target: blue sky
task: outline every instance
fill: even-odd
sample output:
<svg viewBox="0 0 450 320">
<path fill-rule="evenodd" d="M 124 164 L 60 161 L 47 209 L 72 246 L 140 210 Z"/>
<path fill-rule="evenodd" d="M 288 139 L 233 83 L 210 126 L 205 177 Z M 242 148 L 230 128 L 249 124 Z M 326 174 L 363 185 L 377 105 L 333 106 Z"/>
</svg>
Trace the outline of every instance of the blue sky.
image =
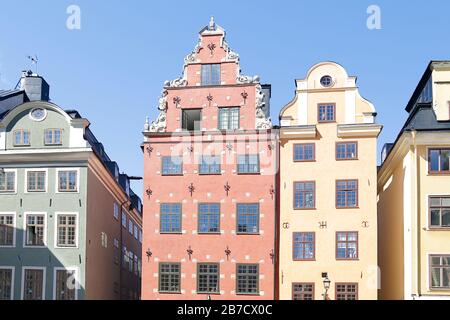
<svg viewBox="0 0 450 320">
<path fill-rule="evenodd" d="M 385 126 L 379 140 L 379 150 L 385 142 L 393 141 L 407 116 L 404 108 L 429 61 L 450 59 L 449 20 L 450 2 L 437 0 L 411 1 L 348 0 L 344 1 L 211 1 L 147 1 L 27 0 L 0 0 L 0 89 L 14 88 L 20 76 L 20 71 L 31 67 L 26 56 L 37 54 L 39 60 L 38 71 L 51 84 L 51 100 L 65 109 L 76 109 L 91 122 L 91 129 L 104 144 L 110 157 L 118 162 L 121 170 L 133 175 L 141 175 L 143 166 L 140 145 L 145 117 L 155 118 L 157 100 L 165 80 L 177 78 L 180 74 L 184 56 L 190 52 L 196 43 L 199 30 L 207 24 L 211 15 L 215 16 L 216 22 L 226 29 L 228 42 L 240 55 L 243 74 L 261 76 L 262 83 L 272 83 L 272 117 L 274 124 L 278 124 L 278 113 L 282 106 L 292 99 L 294 92 L 294 79 L 303 77 L 311 65 L 324 60 L 331 60 L 342 64 L 350 74 L 357 76 L 361 94 L 374 103 L 378 113 L 377 121 Z M 366 27 L 367 7 L 373 3 L 381 8 L 381 30 L 370 30 Z M 67 8 L 72 3 L 81 8 L 81 30 L 70 30 L 66 28 Z M 138 182 L 135 186 L 139 193 L 141 186 Z"/>
</svg>

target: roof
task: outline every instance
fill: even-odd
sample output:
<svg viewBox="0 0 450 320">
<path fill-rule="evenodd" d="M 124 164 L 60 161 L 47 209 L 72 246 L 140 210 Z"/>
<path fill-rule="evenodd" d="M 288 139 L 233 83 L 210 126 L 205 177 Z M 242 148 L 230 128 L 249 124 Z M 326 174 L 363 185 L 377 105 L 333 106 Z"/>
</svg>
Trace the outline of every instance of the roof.
<svg viewBox="0 0 450 320">
<path fill-rule="evenodd" d="M 6 98 L 8 98 L 14 95 L 19 93 L 23 93 L 25 91 L 17 89 L 15 90 L 0 90 L 0 100 L 2 100 Z"/>
<path fill-rule="evenodd" d="M 432 60 L 427 66 L 422 76 L 411 97 L 405 109 L 407 112 L 411 112 L 411 111 L 415 105 L 417 100 L 422 92 L 422 90 L 431 75 L 433 70 L 435 67 L 444 66 L 448 67 L 450 63 L 450 61 L 446 60 Z"/>
</svg>

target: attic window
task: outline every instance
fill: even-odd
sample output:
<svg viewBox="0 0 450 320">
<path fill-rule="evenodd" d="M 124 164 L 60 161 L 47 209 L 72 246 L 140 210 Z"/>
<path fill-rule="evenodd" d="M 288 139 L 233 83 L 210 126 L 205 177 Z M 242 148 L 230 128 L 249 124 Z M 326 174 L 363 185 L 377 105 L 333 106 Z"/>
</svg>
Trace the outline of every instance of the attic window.
<svg viewBox="0 0 450 320">
<path fill-rule="evenodd" d="M 320 80 L 320 84 L 324 87 L 331 87 L 333 83 L 332 77 L 328 75 L 323 76 Z"/>
<path fill-rule="evenodd" d="M 185 130 L 189 131 L 200 130 L 201 118 L 201 109 L 189 109 L 185 110 L 182 110 L 182 129 Z"/>
</svg>

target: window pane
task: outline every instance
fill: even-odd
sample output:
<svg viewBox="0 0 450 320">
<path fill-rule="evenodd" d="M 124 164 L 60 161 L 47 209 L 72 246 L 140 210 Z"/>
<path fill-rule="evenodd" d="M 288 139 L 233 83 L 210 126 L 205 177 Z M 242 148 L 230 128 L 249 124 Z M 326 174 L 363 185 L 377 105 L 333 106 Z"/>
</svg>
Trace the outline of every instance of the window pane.
<svg viewBox="0 0 450 320">
<path fill-rule="evenodd" d="M 440 224 L 440 210 L 438 209 L 432 209 L 431 212 L 431 225 L 434 226 L 439 226 Z"/>
<path fill-rule="evenodd" d="M 429 158 L 430 163 L 430 167 L 432 171 L 439 171 L 439 151 L 437 150 L 430 150 L 430 160 Z"/>
</svg>

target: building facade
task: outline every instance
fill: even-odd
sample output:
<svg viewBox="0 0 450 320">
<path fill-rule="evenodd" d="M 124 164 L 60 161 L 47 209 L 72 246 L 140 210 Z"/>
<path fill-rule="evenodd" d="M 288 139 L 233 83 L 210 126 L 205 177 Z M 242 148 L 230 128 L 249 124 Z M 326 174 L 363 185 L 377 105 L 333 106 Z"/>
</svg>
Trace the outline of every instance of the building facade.
<svg viewBox="0 0 450 320">
<path fill-rule="evenodd" d="M 140 294 L 140 285 L 142 206 L 140 198 L 130 189 L 128 176 L 120 174 L 117 164 L 109 159 L 102 145 L 89 129 L 89 122 L 73 110 L 65 111 L 49 100 L 49 86 L 43 78 L 26 71 L 22 76 L 19 90 L 0 91 L 0 299 L 49 300 L 106 299 L 137 299 Z"/>
<path fill-rule="evenodd" d="M 409 115 L 395 142 L 391 144 L 386 144 L 382 152 L 382 163 L 378 172 L 379 260 L 381 271 L 381 288 L 379 292 L 380 299 L 450 299 L 450 167 L 450 61 L 432 61 L 427 67 L 406 108 Z"/>
<path fill-rule="evenodd" d="M 280 111 L 280 163 L 279 186 L 280 192 L 278 290 L 280 299 L 377 299 L 377 244 L 376 171 L 376 157 L 377 139 L 382 127 L 375 123 L 376 112 L 372 104 L 360 96 L 355 77 L 348 76 L 344 68 L 334 62 L 325 62 L 314 65 L 308 72 L 305 79 L 297 80 L 295 98 Z"/>
<path fill-rule="evenodd" d="M 272 127 L 269 115 L 270 86 L 261 84 L 258 77 L 248 77 L 240 73 L 239 55 L 231 50 L 225 39 L 225 31 L 212 20 L 208 25 L 200 31 L 199 41 L 192 52 L 185 58 L 182 77 L 166 82 L 158 106 L 159 116 L 153 123 L 146 122 L 144 133 L 144 210 L 147 216 L 144 220 L 143 265 L 142 299 L 274 299 L 275 217 L 277 136 Z"/>
</svg>

